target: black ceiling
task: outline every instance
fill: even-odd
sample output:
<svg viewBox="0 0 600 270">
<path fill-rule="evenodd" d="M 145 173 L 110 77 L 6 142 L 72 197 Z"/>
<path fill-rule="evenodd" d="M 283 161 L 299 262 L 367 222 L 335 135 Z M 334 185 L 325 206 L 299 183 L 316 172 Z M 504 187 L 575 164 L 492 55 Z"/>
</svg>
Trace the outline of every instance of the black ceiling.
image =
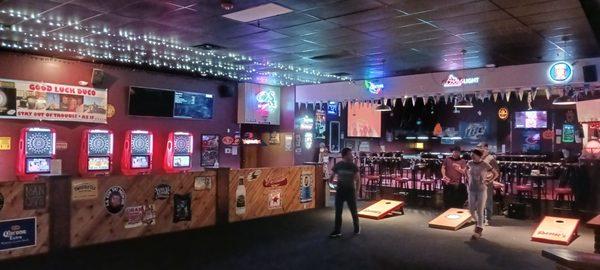
<svg viewBox="0 0 600 270">
<path fill-rule="evenodd" d="M 44 30 L 54 35 L 90 37 L 89 31 L 94 30 L 98 33 L 97 43 L 108 42 L 111 46 L 123 44 L 123 37 L 99 35 L 107 28 L 112 33 L 125 30 L 138 35 L 145 34 L 176 41 L 186 48 L 207 43 L 225 47 L 219 54 L 234 52 L 249 56 L 268 65 L 260 67 L 238 60 L 231 66 L 245 65 L 247 77 L 268 76 L 285 69 L 287 65 L 318 70 L 328 74 L 348 72 L 353 79 L 372 78 L 454 69 L 483 67 L 487 64 L 509 65 L 600 56 L 600 48 L 579 0 L 455 0 L 451 1 L 433 0 L 323 0 L 233 1 L 235 9 L 227 11 L 221 8 L 218 0 L 199 1 L 195 0 L 69 0 L 0 0 L 0 22 L 6 26 L 0 37 L 6 42 L 30 42 L 40 40 L 46 47 L 37 50 L 48 53 L 46 45 L 63 44 L 68 48 L 81 48 L 84 44 L 69 47 L 69 40 L 51 39 L 55 36 L 37 37 L 23 33 Z M 293 10 L 294 12 L 249 23 L 243 23 L 226 19 L 220 15 L 270 2 L 274 2 Z M 10 16 L 9 10 L 38 14 L 24 21 L 23 16 Z M 51 20 L 80 22 L 72 25 L 48 26 Z M 73 56 L 77 54 L 69 51 L 52 50 L 50 54 Z M 310 83 L 309 79 L 303 81 L 291 74 L 287 78 L 295 83 Z M 323 81 L 340 80 L 339 76 L 313 79 Z M 113 51 L 111 57 L 135 52 Z M 9 49 L 34 50 L 30 48 L 16 48 L 9 45 Z M 142 41 L 129 40 L 134 47 Z M 43 23 L 36 23 L 37 18 L 46 19 Z M 77 29 L 77 25 L 84 27 L 87 32 Z M 94 51 L 101 51 L 103 47 L 95 46 Z"/>
</svg>

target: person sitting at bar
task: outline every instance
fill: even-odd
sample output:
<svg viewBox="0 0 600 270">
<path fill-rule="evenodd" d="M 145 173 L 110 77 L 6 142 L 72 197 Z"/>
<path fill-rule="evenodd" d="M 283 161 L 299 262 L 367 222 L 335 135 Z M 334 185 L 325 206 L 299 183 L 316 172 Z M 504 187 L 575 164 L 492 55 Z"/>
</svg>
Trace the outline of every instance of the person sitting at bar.
<svg viewBox="0 0 600 270">
<path fill-rule="evenodd" d="M 481 238 L 483 229 L 484 217 L 484 213 L 487 196 L 487 185 L 498 177 L 498 173 L 488 163 L 484 162 L 482 158 L 484 153 L 478 149 L 474 149 L 471 153 L 472 160 L 467 163 L 466 173 L 468 181 L 468 198 L 469 210 L 476 223 L 475 229 L 471 239 L 474 240 Z"/>
<path fill-rule="evenodd" d="M 465 160 L 460 157 L 461 151 L 460 147 L 456 146 L 451 148 L 452 155 L 448 157 L 443 161 L 441 169 L 442 179 L 444 183 L 443 192 L 443 199 L 445 208 L 462 208 L 466 199 L 466 186 L 461 182 L 466 164 Z"/>
<path fill-rule="evenodd" d="M 346 202 L 353 218 L 354 232 L 355 235 L 361 234 L 360 233 L 359 219 L 357 211 L 356 198 L 355 185 L 359 180 L 359 169 L 353 161 L 353 156 L 351 148 L 345 148 L 341 150 L 342 160 L 334 165 L 332 179 L 337 175 L 337 184 L 335 200 L 335 224 L 333 232 L 328 236 L 331 238 L 336 238 L 341 237 L 342 213 L 344 200 Z"/>
</svg>

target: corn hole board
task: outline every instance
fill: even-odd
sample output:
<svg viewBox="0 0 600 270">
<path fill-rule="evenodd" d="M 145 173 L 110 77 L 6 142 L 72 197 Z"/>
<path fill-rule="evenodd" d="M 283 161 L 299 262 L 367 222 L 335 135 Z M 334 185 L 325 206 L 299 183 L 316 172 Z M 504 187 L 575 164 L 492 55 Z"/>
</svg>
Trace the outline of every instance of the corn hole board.
<svg viewBox="0 0 600 270">
<path fill-rule="evenodd" d="M 380 219 L 387 216 L 387 215 L 391 215 L 400 212 L 398 213 L 404 214 L 403 207 L 405 203 L 401 201 L 389 200 L 384 199 L 377 202 L 358 212 L 358 215 L 361 217 L 375 219 Z"/>
<path fill-rule="evenodd" d="M 564 218 L 558 217 L 546 216 L 539 225 L 534 232 L 530 240 L 539 242 L 556 244 L 569 245 L 577 236 L 577 231 L 580 221 L 577 219 Z"/>
<path fill-rule="evenodd" d="M 469 210 L 456 208 L 451 208 L 446 211 L 434 219 L 429 222 L 429 227 L 434 228 L 441 229 L 452 230 L 456 231 L 462 227 L 471 220 L 471 215 Z"/>
</svg>

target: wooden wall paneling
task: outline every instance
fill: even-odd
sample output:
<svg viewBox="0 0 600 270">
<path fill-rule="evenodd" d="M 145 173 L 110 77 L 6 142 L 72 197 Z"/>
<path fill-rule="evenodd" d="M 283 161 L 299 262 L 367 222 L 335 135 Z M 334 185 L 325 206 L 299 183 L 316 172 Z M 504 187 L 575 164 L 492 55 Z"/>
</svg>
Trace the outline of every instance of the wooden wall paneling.
<svg viewBox="0 0 600 270">
<path fill-rule="evenodd" d="M 155 234 L 194 229 L 214 225 L 216 218 L 216 171 L 212 170 L 203 172 L 175 174 L 132 176 L 111 176 L 98 179 L 98 197 L 94 199 L 71 201 L 71 247 L 83 246 L 119 240 L 141 237 Z M 111 186 L 120 186 L 125 190 L 126 196 L 125 207 L 143 205 L 147 202 L 154 205 L 156 213 L 156 224 L 125 229 L 125 224 L 127 220 L 124 210 L 116 214 L 110 214 L 104 206 L 104 194 Z M 192 212 L 192 220 L 173 223 L 174 207 L 173 198 L 174 194 L 185 194 L 190 192 L 192 196 L 191 208 Z M 155 186 L 164 183 L 171 185 L 171 194 L 167 200 L 154 200 L 154 190 Z M 210 190 L 194 190 L 194 179 L 198 176 L 210 176 L 212 185 Z"/>
<path fill-rule="evenodd" d="M 52 192 L 46 180 L 36 180 L 38 181 L 21 182 L 17 181 L 7 182 L 0 182 L 0 192 L 4 198 L 4 205 L 0 211 L 0 221 L 32 217 L 36 217 L 37 234 L 35 246 L 9 250 L 0 251 L 0 260 L 44 253 L 49 252 L 49 226 L 48 195 Z M 23 204 L 24 198 L 24 185 L 32 183 L 46 183 L 46 208 L 40 209 L 24 210 Z"/>
<path fill-rule="evenodd" d="M 325 192 L 328 192 L 329 190 L 325 176 L 322 163 L 317 165 L 315 165 L 315 185 L 314 183 L 315 191 L 315 207 L 317 208 L 321 208 L 325 207 Z"/>
<path fill-rule="evenodd" d="M 216 170 L 217 176 L 216 180 L 217 196 L 217 207 L 216 205 L 217 211 L 216 224 L 219 225 L 228 223 L 229 207 L 229 180 L 230 168 L 220 168 Z"/>
<path fill-rule="evenodd" d="M 315 207 L 315 191 L 314 187 L 315 179 L 315 171 L 314 166 L 296 166 L 292 167 L 262 168 L 235 169 L 230 171 L 229 184 L 229 221 L 233 222 L 288 213 L 307 209 L 311 209 Z M 313 183 L 311 188 L 312 196 L 312 201 L 305 203 L 300 203 L 300 190 L 301 174 L 306 173 L 312 175 Z M 243 177 L 246 190 L 246 210 L 244 215 L 236 215 L 236 192 L 239 177 Z M 277 209 L 268 209 L 269 193 L 277 190 L 281 191 L 282 207 Z M 287 185 L 278 187 L 264 187 L 262 182 L 272 180 L 283 179 L 287 179 Z M 256 180 L 248 180 L 250 174 L 259 170 L 261 171 Z"/>
</svg>

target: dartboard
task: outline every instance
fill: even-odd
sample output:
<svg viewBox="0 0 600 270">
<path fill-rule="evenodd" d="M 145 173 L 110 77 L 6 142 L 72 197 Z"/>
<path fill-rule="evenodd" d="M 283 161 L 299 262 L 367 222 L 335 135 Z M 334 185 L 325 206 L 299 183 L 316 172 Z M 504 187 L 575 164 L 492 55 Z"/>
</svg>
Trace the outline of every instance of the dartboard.
<svg viewBox="0 0 600 270">
<path fill-rule="evenodd" d="M 1 90 L 0 91 L 0 107 L 4 107 L 6 106 L 8 102 L 8 98 L 6 94 Z"/>
<path fill-rule="evenodd" d="M 109 154 L 111 146 L 110 134 L 106 133 L 90 133 L 88 140 L 88 154 L 91 156 L 105 156 Z"/>
<path fill-rule="evenodd" d="M 150 154 L 151 144 L 150 134 L 132 134 L 131 147 L 131 151 L 132 155 L 146 155 Z"/>
<path fill-rule="evenodd" d="M 190 144 L 190 136 L 186 135 L 174 135 L 174 143 L 173 141 L 174 147 L 174 154 L 179 155 L 185 155 L 189 154 Z"/>
<path fill-rule="evenodd" d="M 28 131 L 26 135 L 26 152 L 27 156 L 34 157 L 46 157 L 52 155 L 54 149 L 53 140 L 53 134 L 49 131 Z"/>
</svg>

